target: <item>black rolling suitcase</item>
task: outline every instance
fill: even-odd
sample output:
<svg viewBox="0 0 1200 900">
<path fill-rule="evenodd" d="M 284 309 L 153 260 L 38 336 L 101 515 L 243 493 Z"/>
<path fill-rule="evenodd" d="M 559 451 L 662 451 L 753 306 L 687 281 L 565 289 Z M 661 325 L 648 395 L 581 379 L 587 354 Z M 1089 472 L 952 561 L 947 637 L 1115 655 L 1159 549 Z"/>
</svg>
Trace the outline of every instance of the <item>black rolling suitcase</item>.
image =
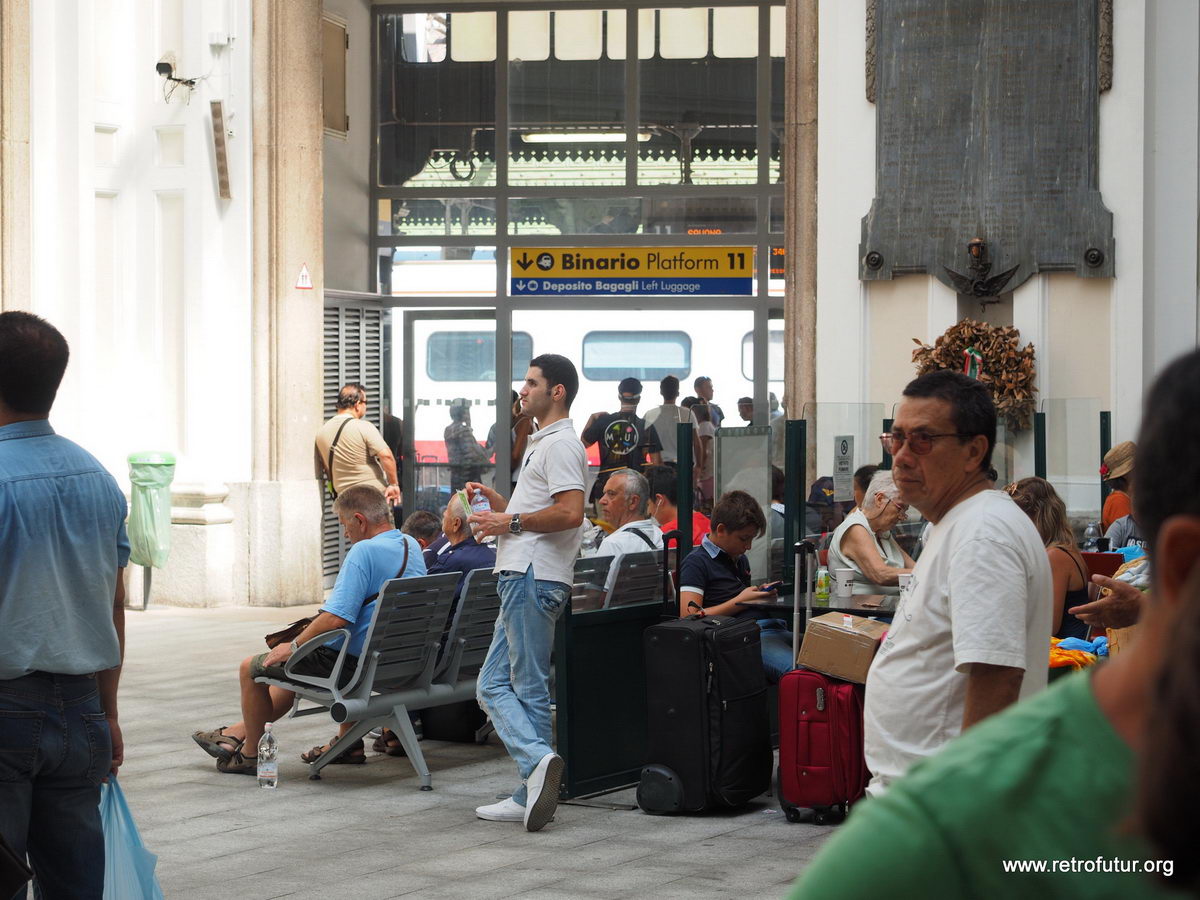
<svg viewBox="0 0 1200 900">
<path fill-rule="evenodd" d="M 651 815 L 737 807 L 769 790 L 773 765 L 765 673 L 762 666 L 759 629 L 755 620 L 711 616 L 672 620 L 649 627 L 645 633 L 648 712 L 649 764 L 643 769 L 637 793 L 638 805 Z"/>
</svg>

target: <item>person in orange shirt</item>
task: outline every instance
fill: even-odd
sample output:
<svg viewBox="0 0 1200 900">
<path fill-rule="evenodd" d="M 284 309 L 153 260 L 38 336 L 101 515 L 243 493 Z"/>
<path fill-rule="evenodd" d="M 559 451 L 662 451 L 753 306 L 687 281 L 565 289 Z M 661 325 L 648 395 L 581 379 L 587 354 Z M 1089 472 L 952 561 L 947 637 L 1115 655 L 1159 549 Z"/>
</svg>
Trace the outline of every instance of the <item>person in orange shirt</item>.
<svg viewBox="0 0 1200 900">
<path fill-rule="evenodd" d="M 1125 441 L 1113 447 L 1105 454 L 1100 471 L 1103 480 L 1109 483 L 1111 490 L 1102 508 L 1101 523 L 1102 532 L 1106 532 L 1116 520 L 1132 513 L 1133 467 L 1136 445 L 1131 441 Z"/>
</svg>

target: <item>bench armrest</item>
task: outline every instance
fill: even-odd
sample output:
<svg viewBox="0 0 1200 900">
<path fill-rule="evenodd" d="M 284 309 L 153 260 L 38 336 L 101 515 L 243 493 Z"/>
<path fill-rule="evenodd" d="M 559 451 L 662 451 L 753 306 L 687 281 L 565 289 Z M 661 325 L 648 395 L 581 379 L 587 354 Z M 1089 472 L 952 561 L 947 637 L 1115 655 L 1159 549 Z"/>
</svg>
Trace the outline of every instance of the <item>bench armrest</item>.
<svg viewBox="0 0 1200 900">
<path fill-rule="evenodd" d="M 348 654 L 347 650 L 351 636 L 349 629 L 340 628 L 322 633 L 300 645 L 284 664 L 284 671 L 288 680 L 323 688 L 334 694 Z M 329 676 L 323 677 L 293 673 L 292 669 L 293 665 L 312 654 L 319 648 L 326 645 L 330 639 L 342 634 L 344 639 L 333 668 Z"/>
</svg>

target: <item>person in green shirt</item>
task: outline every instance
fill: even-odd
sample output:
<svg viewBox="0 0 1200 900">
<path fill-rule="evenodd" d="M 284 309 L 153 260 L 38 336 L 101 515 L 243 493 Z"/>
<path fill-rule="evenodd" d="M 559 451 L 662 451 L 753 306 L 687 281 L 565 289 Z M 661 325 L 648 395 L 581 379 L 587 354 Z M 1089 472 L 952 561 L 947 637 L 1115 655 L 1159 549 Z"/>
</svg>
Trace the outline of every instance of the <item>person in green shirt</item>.
<svg viewBox="0 0 1200 900">
<path fill-rule="evenodd" d="M 1192 821 L 1200 798 L 1200 781 L 1194 761 L 1200 742 L 1200 453 L 1200 352 L 1195 350 L 1166 368 L 1147 396 L 1136 464 L 1146 481 L 1133 502 L 1151 549 L 1154 582 L 1135 644 L 1110 661 L 1062 680 L 1049 689 L 969 729 L 937 755 L 916 765 L 883 796 L 863 802 L 797 880 L 790 899 L 903 897 L 1002 898 L 1006 897 L 1131 898 L 1178 896 L 1178 891 L 1200 892 L 1200 860 L 1195 852 Z"/>
</svg>

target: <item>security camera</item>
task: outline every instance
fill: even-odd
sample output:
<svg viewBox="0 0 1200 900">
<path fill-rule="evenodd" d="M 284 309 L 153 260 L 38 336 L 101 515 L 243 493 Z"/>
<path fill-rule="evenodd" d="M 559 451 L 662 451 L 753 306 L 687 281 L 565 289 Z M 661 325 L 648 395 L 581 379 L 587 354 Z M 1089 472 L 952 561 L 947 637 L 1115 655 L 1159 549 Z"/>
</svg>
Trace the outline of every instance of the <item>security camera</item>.
<svg viewBox="0 0 1200 900">
<path fill-rule="evenodd" d="M 173 78 L 177 63 L 177 59 L 176 54 L 172 51 L 167 51 L 156 64 L 156 70 L 159 75 L 167 79 Z"/>
</svg>

